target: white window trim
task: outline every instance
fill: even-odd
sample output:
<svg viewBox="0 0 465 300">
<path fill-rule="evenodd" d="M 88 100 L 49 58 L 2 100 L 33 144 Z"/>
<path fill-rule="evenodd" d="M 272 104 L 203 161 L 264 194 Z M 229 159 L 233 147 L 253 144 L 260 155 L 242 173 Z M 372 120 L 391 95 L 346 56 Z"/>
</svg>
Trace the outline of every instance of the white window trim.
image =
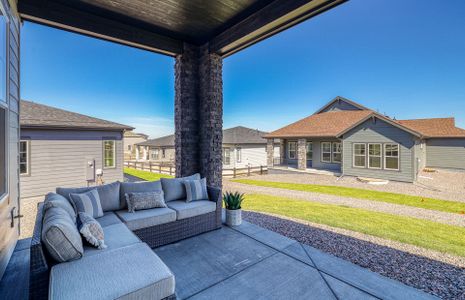
<svg viewBox="0 0 465 300">
<path fill-rule="evenodd" d="M 297 142 L 295 141 L 288 141 L 288 145 L 287 149 L 288 155 L 288 159 L 297 159 Z M 291 143 L 295 144 L 294 155 L 294 157 L 291 157 L 290 154 L 291 153 L 290 148 L 290 144 L 293 144 Z"/>
<path fill-rule="evenodd" d="M 9 123 L 10 119 L 9 112 L 9 101 L 8 97 L 10 89 L 9 84 L 9 78 L 10 74 L 9 67 L 9 56 L 10 34 L 10 19 L 2 2 L 0 2 L 0 6 L 1 14 L 5 20 L 5 74 L 5 98 L 3 102 L 0 98 L 0 109 L 5 109 L 5 123 L 0 125 L 4 125 L 5 131 L 5 147 L 4 151 L 5 159 L 5 190 L 3 194 L 0 194 L 0 203 L 3 203 L 7 198 L 9 204 L 10 180 L 10 149 L 9 145 L 10 137 Z M 17 143 L 17 149 L 19 154 L 19 143 Z M 18 136 L 19 134 L 19 128 L 18 130 Z"/>
<path fill-rule="evenodd" d="M 241 163 L 242 157 L 242 148 L 240 147 L 236 147 L 236 161 L 237 163 Z"/>
<path fill-rule="evenodd" d="M 353 143 L 352 147 L 353 159 L 353 168 L 358 168 L 363 169 L 367 168 L 367 144 L 365 143 Z M 355 156 L 362 157 L 362 155 L 356 155 L 355 152 L 355 146 L 358 145 L 364 145 L 365 147 L 365 152 L 364 159 L 365 157 L 365 162 L 364 166 L 356 166 L 355 163 Z"/>
<path fill-rule="evenodd" d="M 222 150 L 223 161 L 223 165 L 227 166 L 231 165 L 231 152 L 230 148 L 226 147 L 223 147 Z M 229 161 L 227 164 L 226 161 L 226 152 L 228 152 Z"/>
<path fill-rule="evenodd" d="M 30 141 L 28 140 L 20 140 L 20 143 L 23 142 L 27 143 L 26 144 L 26 155 L 27 159 L 26 164 L 27 172 L 25 173 L 21 173 L 20 171 L 20 176 L 30 176 L 31 174 L 31 167 L 30 156 L 31 158 L 30 151 Z M 20 149 L 18 153 L 21 154 L 21 153 Z M 21 166 L 21 161 L 20 164 Z"/>
<path fill-rule="evenodd" d="M 378 169 L 378 170 L 383 168 L 383 144 L 379 143 L 368 143 L 368 147 L 366 152 L 368 157 L 367 162 L 368 168 L 371 169 Z M 370 145 L 379 145 L 380 147 L 380 154 L 379 156 L 375 155 L 370 155 Z M 370 157 L 379 157 L 380 159 L 380 167 L 372 167 L 370 164 Z"/>
<path fill-rule="evenodd" d="M 116 140 L 103 140 L 103 155 L 102 159 L 103 163 L 103 168 L 106 169 L 115 169 L 116 167 Z M 113 142 L 113 166 L 105 166 L 105 143 L 108 142 Z"/>
<path fill-rule="evenodd" d="M 396 143 L 385 143 L 383 148 L 384 160 L 384 170 L 391 171 L 399 171 L 400 169 L 400 144 Z M 388 168 L 387 169 L 386 158 L 396 158 L 396 156 L 387 156 L 386 153 L 386 146 L 388 145 L 397 145 L 398 153 L 397 159 L 398 163 L 398 169 Z"/>
<path fill-rule="evenodd" d="M 332 147 L 331 149 L 332 145 L 331 142 L 321 142 L 320 146 L 321 148 L 321 162 L 327 163 L 331 163 L 332 161 Z M 323 144 L 329 144 L 330 151 L 328 152 L 323 152 Z M 324 153 L 328 153 L 330 154 L 330 158 L 329 161 L 323 159 L 323 155 Z"/>
<path fill-rule="evenodd" d="M 343 153 L 342 146 L 342 142 L 331 142 L 331 162 L 337 164 L 342 164 L 342 158 L 343 160 L 342 153 Z M 341 151 L 339 152 L 335 152 L 333 151 L 334 149 L 333 145 L 335 144 L 340 144 L 341 146 Z M 337 155 L 337 153 L 341 154 L 341 161 L 334 161 L 334 153 L 336 153 Z"/>
</svg>

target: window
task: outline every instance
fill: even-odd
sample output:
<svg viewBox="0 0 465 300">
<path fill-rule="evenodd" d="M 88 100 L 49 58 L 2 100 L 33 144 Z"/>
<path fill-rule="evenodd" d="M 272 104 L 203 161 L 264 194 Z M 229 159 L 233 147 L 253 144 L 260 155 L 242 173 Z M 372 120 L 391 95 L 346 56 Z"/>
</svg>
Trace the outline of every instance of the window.
<svg viewBox="0 0 465 300">
<path fill-rule="evenodd" d="M 20 160 L 20 174 L 23 175 L 29 174 L 29 159 L 30 143 L 27 141 L 20 141 L 20 148 L 19 152 Z"/>
<path fill-rule="evenodd" d="M 0 9 L 0 199 L 1 201 L 8 192 L 8 180 L 7 157 L 8 157 L 7 129 L 8 124 L 7 119 L 7 107 L 6 109 L 7 101 L 7 20 Z M 4 7 L 1 3 L 0 6 Z"/>
<path fill-rule="evenodd" d="M 153 149 L 151 154 L 152 156 L 152 160 L 158 160 L 159 158 L 159 149 Z"/>
<path fill-rule="evenodd" d="M 313 146 L 312 142 L 307 142 L 306 147 L 306 156 L 307 160 L 312 160 L 313 156 Z"/>
<path fill-rule="evenodd" d="M 0 103 L 7 103 L 7 46 L 7 20 L 0 10 Z"/>
<path fill-rule="evenodd" d="M 384 168 L 388 170 L 399 170 L 399 145 L 397 144 L 385 144 L 384 147 L 384 157 L 385 155 L 384 162 Z"/>
<path fill-rule="evenodd" d="M 324 162 L 330 163 L 331 161 L 331 143 L 329 142 L 322 142 L 321 145 L 321 161 Z"/>
<path fill-rule="evenodd" d="M 231 156 L 230 158 L 230 149 L 228 148 L 223 148 L 223 164 L 226 165 L 230 165 L 231 161 L 230 160 Z"/>
<path fill-rule="evenodd" d="M 296 152 L 297 146 L 297 142 L 293 141 L 292 142 L 288 142 L 288 158 L 291 159 L 296 159 L 297 157 Z"/>
<path fill-rule="evenodd" d="M 104 148 L 104 168 L 115 168 L 116 166 L 116 160 L 115 153 L 116 155 L 115 146 L 115 141 L 113 140 L 107 140 L 103 142 Z"/>
<path fill-rule="evenodd" d="M 354 144 L 353 145 L 353 165 L 354 167 L 365 168 L 366 166 L 366 144 L 356 143 Z"/>
<path fill-rule="evenodd" d="M 382 162 L 381 164 L 382 158 L 382 145 L 380 144 L 368 144 L 368 168 L 377 169 L 381 169 L 382 167 Z"/>
<path fill-rule="evenodd" d="M 127 149 L 128 147 L 128 151 L 132 151 L 132 145 L 128 145 Z"/>
<path fill-rule="evenodd" d="M 162 149 L 162 158 L 164 159 L 166 157 L 166 153 L 165 149 Z"/>
<path fill-rule="evenodd" d="M 335 163 L 341 163 L 342 159 L 342 143 L 340 142 L 333 142 L 332 145 L 332 162 Z"/>
<path fill-rule="evenodd" d="M 0 162 L 0 200 L 4 198 L 7 193 L 7 185 L 8 181 L 7 164 L 6 160 L 7 158 L 7 148 L 6 137 L 7 139 L 6 132 L 7 134 L 6 127 L 7 122 L 6 119 L 6 109 L 0 105 Z"/>
<path fill-rule="evenodd" d="M 241 149 L 242 148 L 238 147 L 236 149 L 236 159 L 237 163 L 241 163 L 241 157 L 242 157 L 241 153 Z"/>
</svg>

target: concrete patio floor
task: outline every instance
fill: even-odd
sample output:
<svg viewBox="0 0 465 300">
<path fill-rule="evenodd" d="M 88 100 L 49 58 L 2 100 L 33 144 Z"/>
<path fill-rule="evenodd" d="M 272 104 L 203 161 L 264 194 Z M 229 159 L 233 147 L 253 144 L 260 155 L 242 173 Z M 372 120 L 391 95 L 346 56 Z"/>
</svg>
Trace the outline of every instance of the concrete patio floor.
<svg viewBox="0 0 465 300">
<path fill-rule="evenodd" d="M 365 269 L 346 261 L 320 251 L 316 249 L 247 222 L 232 228 L 227 227 L 155 249 L 154 250 L 175 274 L 177 299 L 438 299 L 433 296 Z"/>
</svg>

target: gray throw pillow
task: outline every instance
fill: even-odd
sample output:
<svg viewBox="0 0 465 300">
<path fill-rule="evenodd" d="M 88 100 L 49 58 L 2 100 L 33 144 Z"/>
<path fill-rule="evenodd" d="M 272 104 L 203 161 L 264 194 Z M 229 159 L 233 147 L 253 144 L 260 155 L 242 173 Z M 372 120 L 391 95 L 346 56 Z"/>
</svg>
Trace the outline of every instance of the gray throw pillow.
<svg viewBox="0 0 465 300">
<path fill-rule="evenodd" d="M 65 262 L 80 259 L 83 255 L 84 251 L 81 237 L 74 222 L 67 211 L 59 207 L 51 207 L 44 212 L 43 225 L 41 235 L 42 242 L 52 258 L 59 262 Z"/>
<path fill-rule="evenodd" d="M 166 202 L 177 200 L 186 199 L 186 190 L 183 181 L 188 180 L 200 180 L 200 174 L 196 173 L 196 174 L 190 176 L 178 178 L 161 178 L 161 182 Z"/>
<path fill-rule="evenodd" d="M 185 186 L 186 190 L 186 202 L 189 202 L 197 200 L 208 200 L 208 195 L 206 183 L 206 180 L 207 179 L 203 178 L 199 180 L 187 180 L 183 182 Z"/>
<path fill-rule="evenodd" d="M 88 187 L 74 188 L 57 188 L 56 190 L 57 194 L 59 194 L 70 200 L 69 195 L 74 194 L 84 193 L 94 189 L 96 189 L 99 195 L 101 202 L 102 209 L 104 212 L 111 211 L 119 210 L 125 207 L 120 207 L 120 188 L 121 182 L 115 182 L 113 183 L 107 184 L 99 186 Z"/>
<path fill-rule="evenodd" d="M 103 249 L 107 248 L 104 242 L 104 233 L 103 229 L 99 223 L 93 217 L 86 213 L 81 212 L 78 214 L 79 218 L 79 231 L 89 244 L 99 249 Z"/>
<path fill-rule="evenodd" d="M 158 191 L 149 192 L 133 193 L 126 193 L 126 199 L 128 208 L 128 212 L 133 213 L 137 210 L 141 210 L 155 208 L 163 208 L 167 207 L 165 203 L 164 198 L 163 191 Z"/>
<path fill-rule="evenodd" d="M 102 217 L 103 213 L 100 201 L 99 195 L 96 189 L 94 189 L 84 193 L 78 194 L 71 193 L 70 198 L 75 208 L 77 213 L 84 212 L 90 215 L 95 218 Z"/>
<path fill-rule="evenodd" d="M 162 191 L 161 181 L 154 181 L 152 182 L 137 182 L 131 183 L 129 182 L 125 183 L 121 183 L 120 196 L 120 209 L 123 209 L 127 207 L 126 194 L 131 193 L 153 192 L 158 191 Z"/>
<path fill-rule="evenodd" d="M 62 196 L 58 194 L 53 193 L 49 193 L 45 196 L 44 205 L 44 212 L 48 210 L 49 208 L 53 207 L 57 207 L 62 208 L 69 213 L 74 223 L 76 223 L 76 219 L 77 217 L 75 209 L 69 201 L 69 200 Z"/>
</svg>

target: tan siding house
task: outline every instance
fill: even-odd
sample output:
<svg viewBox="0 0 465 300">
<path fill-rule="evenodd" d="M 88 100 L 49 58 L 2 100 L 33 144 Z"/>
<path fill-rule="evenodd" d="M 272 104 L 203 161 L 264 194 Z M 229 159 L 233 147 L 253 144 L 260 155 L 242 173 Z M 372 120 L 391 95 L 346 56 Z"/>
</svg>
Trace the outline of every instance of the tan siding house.
<svg viewBox="0 0 465 300">
<path fill-rule="evenodd" d="M 123 180 L 123 131 L 132 129 L 131 127 L 74 113 L 27 101 L 21 101 L 22 112 L 21 121 L 20 163 L 20 180 L 21 198 L 37 197 L 53 191 L 58 187 L 90 186 L 98 184 L 100 181 L 111 182 L 118 180 Z M 54 120 L 52 123 L 46 120 Z"/>
<path fill-rule="evenodd" d="M 134 131 L 126 131 L 124 134 L 123 144 L 124 152 L 124 160 L 129 160 L 138 159 L 137 157 L 136 144 L 141 143 L 147 141 L 148 137 L 146 134 L 133 132 Z"/>
</svg>

